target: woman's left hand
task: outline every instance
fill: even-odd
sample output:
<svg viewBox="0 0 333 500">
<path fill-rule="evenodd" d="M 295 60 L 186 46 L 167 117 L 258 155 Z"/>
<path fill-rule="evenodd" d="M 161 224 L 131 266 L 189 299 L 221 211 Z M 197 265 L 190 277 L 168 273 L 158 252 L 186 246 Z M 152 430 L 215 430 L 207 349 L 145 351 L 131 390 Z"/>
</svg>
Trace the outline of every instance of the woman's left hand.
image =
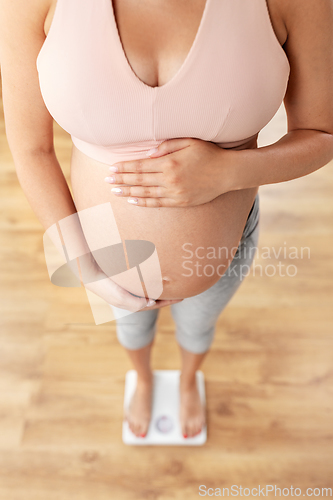
<svg viewBox="0 0 333 500">
<path fill-rule="evenodd" d="M 221 148 L 214 143 L 192 138 L 169 139 L 161 143 L 155 152 L 143 159 L 121 162 L 114 164 L 119 170 L 114 173 L 110 167 L 110 175 L 104 180 L 111 183 L 110 177 L 114 177 L 113 186 L 123 191 L 119 193 L 112 191 L 116 196 L 128 197 L 128 202 L 144 207 L 189 207 L 203 204 L 209 202 L 221 194 L 232 190 L 230 174 L 232 170 L 230 162 L 230 152 Z"/>
</svg>

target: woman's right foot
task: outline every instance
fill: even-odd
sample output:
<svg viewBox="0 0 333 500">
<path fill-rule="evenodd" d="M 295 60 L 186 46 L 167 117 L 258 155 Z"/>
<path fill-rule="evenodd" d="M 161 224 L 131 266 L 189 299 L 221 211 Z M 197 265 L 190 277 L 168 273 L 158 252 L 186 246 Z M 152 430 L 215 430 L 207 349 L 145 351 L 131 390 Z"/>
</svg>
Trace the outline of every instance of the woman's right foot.
<svg viewBox="0 0 333 500">
<path fill-rule="evenodd" d="M 144 437 L 147 433 L 151 417 L 152 401 L 153 379 L 153 373 L 150 380 L 143 380 L 138 379 L 136 388 L 125 415 L 125 419 L 128 423 L 131 430 L 137 437 Z"/>
</svg>

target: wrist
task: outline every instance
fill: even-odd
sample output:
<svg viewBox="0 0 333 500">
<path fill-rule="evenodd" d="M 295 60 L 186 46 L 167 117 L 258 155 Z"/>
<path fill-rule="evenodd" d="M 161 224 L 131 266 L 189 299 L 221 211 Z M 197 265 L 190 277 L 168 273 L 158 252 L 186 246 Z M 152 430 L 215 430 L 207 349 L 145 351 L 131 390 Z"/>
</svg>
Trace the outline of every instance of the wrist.
<svg viewBox="0 0 333 500">
<path fill-rule="evenodd" d="M 242 152 L 240 151 L 225 149 L 221 148 L 219 157 L 218 170 L 218 174 L 217 185 L 219 186 L 219 190 L 220 194 L 235 190 L 242 189 L 240 178 L 239 164 L 240 160 L 239 155 L 236 154 Z"/>
<path fill-rule="evenodd" d="M 227 155 L 224 162 L 225 168 L 225 179 L 222 181 L 229 191 L 233 191 L 251 188 L 258 185 L 254 180 L 251 171 L 251 164 L 254 160 L 253 155 L 255 155 L 258 150 L 257 148 L 248 148 L 250 149 L 234 150 L 224 150 Z"/>
<path fill-rule="evenodd" d="M 44 234 L 43 238 L 45 258 L 51 281 L 54 273 L 65 265 L 75 276 L 81 283 L 87 283 L 95 280 L 95 276 L 101 271 L 88 245 L 78 221 L 76 213 L 71 216 L 61 220 L 48 228 Z M 64 281 L 62 286 L 70 286 L 65 283 L 71 278 L 65 272 L 62 278 Z"/>
</svg>

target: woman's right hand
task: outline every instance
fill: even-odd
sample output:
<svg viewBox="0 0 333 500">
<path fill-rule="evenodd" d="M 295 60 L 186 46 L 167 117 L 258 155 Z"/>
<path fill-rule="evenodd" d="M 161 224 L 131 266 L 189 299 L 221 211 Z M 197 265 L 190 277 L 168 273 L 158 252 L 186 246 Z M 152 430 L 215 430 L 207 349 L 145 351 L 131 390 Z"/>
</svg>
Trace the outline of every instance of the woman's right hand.
<svg viewBox="0 0 333 500">
<path fill-rule="evenodd" d="M 160 300 L 156 299 L 155 304 L 151 305 L 153 306 L 148 306 L 143 309 L 156 309 L 160 308 L 180 302 L 185 299 L 174 299 Z"/>
<path fill-rule="evenodd" d="M 116 283 L 110 278 L 96 265 L 89 274 L 96 279 L 88 281 L 90 282 L 83 285 L 90 291 L 94 293 L 110 304 L 116 307 L 134 312 L 139 310 L 154 309 L 164 307 L 181 301 L 184 299 L 166 300 L 156 300 L 155 304 L 148 306 L 148 299 L 135 296 Z"/>
</svg>

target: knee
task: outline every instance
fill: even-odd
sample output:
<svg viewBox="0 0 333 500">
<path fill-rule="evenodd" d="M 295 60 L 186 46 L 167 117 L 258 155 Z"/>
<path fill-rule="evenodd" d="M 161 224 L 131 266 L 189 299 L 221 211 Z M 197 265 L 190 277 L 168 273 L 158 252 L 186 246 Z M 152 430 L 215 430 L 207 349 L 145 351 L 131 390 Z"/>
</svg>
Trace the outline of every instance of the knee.
<svg viewBox="0 0 333 500">
<path fill-rule="evenodd" d="M 178 328 L 176 330 L 176 339 L 179 345 L 186 350 L 193 353 L 198 354 L 202 354 L 208 351 L 212 344 L 214 337 L 215 330 L 215 326 L 213 326 L 208 329 L 204 331 L 203 330 L 193 329 L 191 332 L 182 330 Z"/>
<path fill-rule="evenodd" d="M 126 349 L 139 349 L 151 343 L 156 333 L 157 319 L 157 310 L 151 310 L 149 311 L 142 311 L 136 312 L 122 318 L 116 319 L 116 331 L 118 340 Z"/>
<path fill-rule="evenodd" d="M 117 337 L 120 344 L 127 349 L 132 350 L 136 350 L 145 347 L 152 342 L 155 336 L 156 330 L 156 324 L 154 324 L 149 328 L 138 328 L 131 325 L 117 324 L 116 329 Z"/>
</svg>

